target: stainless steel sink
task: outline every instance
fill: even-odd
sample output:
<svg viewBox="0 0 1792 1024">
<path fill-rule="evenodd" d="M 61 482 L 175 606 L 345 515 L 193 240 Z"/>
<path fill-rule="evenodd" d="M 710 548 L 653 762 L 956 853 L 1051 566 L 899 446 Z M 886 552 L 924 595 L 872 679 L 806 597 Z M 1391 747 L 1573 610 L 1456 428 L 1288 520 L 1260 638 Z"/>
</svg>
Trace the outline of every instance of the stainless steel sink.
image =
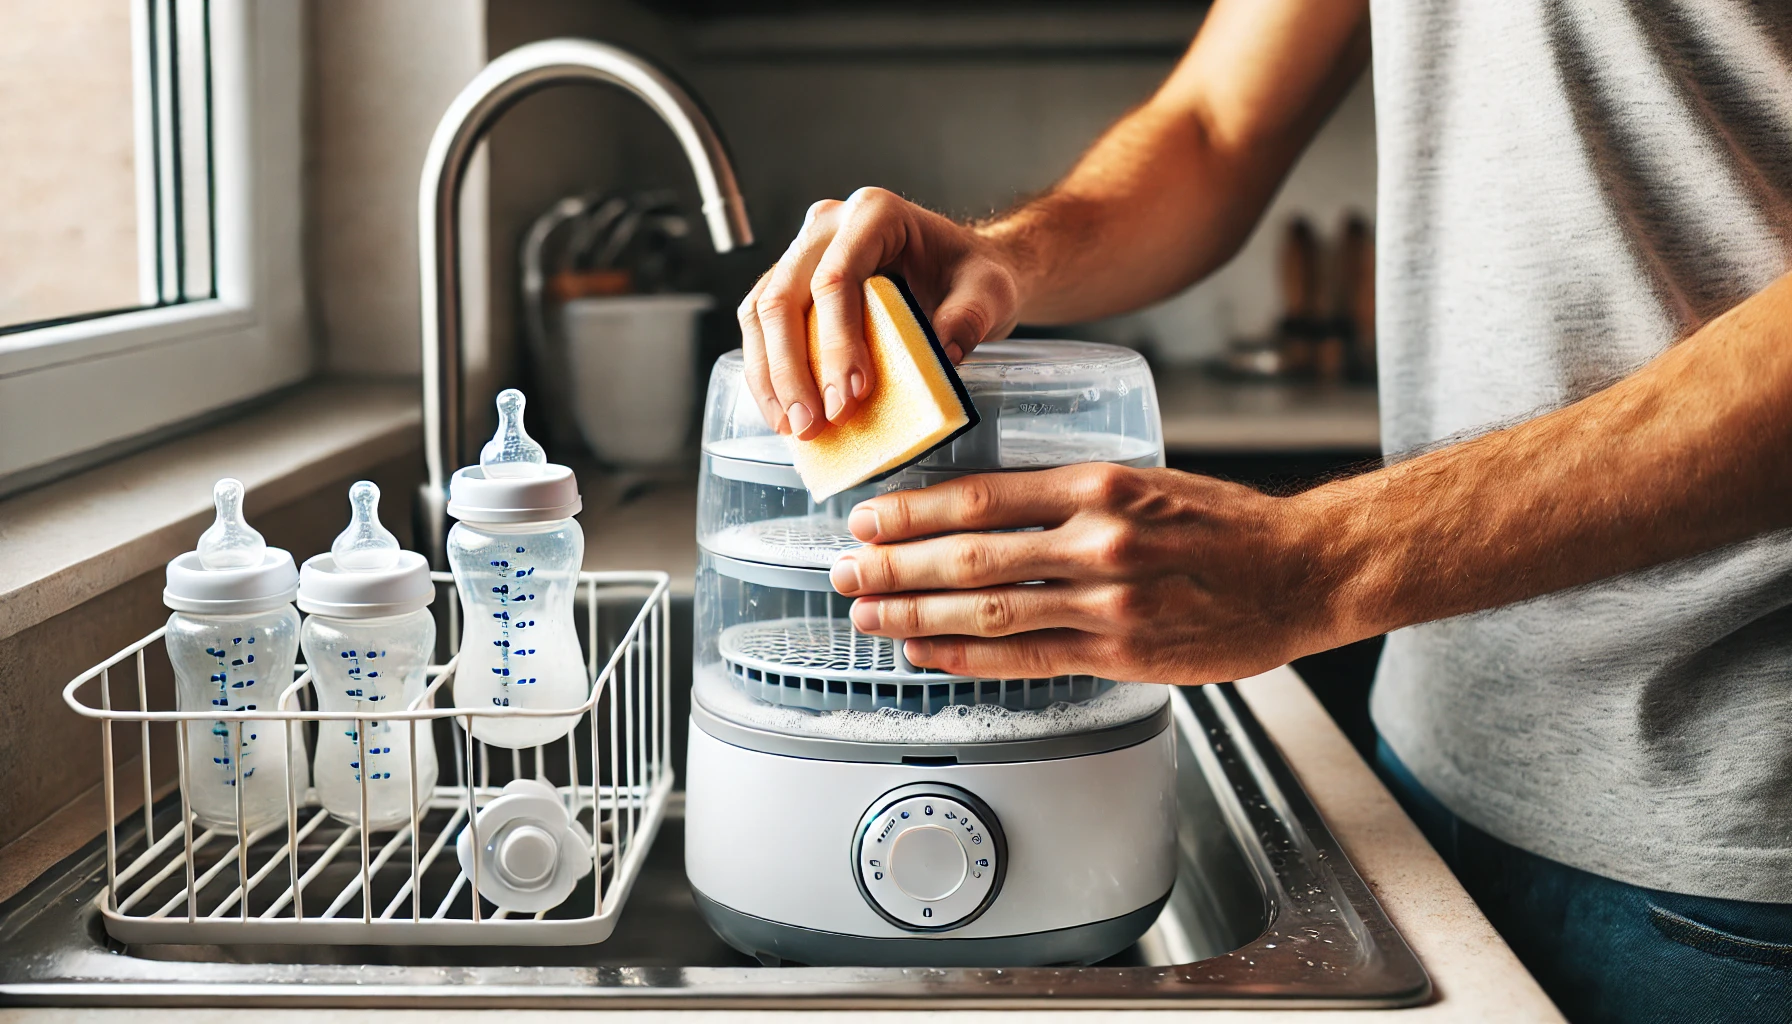
<svg viewBox="0 0 1792 1024">
<path fill-rule="evenodd" d="M 99 843 L 73 856 L 0 910 L 0 1004 L 471 1007 L 884 1007 L 923 1003 L 929 1007 L 1394 1006 L 1423 1002 L 1431 995 L 1428 977 L 1350 864 L 1236 691 L 1227 684 L 1177 693 L 1181 866 L 1172 899 L 1158 922 L 1135 946 L 1109 961 L 1086 967 L 987 969 L 858 969 L 761 966 L 719 942 L 702 922 L 683 876 L 683 822 L 675 811 L 663 828 L 613 937 L 599 946 L 559 948 L 121 945 L 106 936 L 94 900 L 105 884 L 105 851 Z M 675 609 L 674 621 L 689 629 L 689 601 Z M 162 813 L 178 818 L 178 801 Z"/>
</svg>

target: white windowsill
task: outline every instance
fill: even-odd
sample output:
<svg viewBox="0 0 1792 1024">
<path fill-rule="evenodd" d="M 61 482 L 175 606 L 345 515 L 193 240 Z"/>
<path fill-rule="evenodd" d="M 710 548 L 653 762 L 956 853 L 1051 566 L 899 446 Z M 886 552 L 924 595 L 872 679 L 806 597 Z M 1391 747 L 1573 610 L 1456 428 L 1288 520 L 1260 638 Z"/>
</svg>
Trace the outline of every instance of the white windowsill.
<svg viewBox="0 0 1792 1024">
<path fill-rule="evenodd" d="M 204 299 L 163 307 L 133 310 L 97 318 L 38 328 L 0 337 L 0 376 L 10 376 L 181 340 L 198 335 L 241 330 L 254 324 L 254 312 L 217 299 Z"/>
<path fill-rule="evenodd" d="M 0 502 L 0 638 L 11 636 L 160 566 L 186 549 L 212 517 L 211 486 L 221 476 L 236 476 L 247 486 L 249 508 L 278 506 L 309 492 L 319 483 L 351 475 L 417 448 L 421 440 L 421 400 L 415 381 L 365 383 L 322 380 L 298 388 L 241 417 Z"/>
</svg>

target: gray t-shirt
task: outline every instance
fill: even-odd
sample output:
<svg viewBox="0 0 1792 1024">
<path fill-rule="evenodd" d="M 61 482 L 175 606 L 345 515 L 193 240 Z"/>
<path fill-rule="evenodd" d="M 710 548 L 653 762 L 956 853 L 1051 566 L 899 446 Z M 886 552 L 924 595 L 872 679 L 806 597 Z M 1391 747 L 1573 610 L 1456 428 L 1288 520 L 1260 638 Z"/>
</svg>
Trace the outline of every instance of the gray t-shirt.
<svg viewBox="0 0 1792 1024">
<path fill-rule="evenodd" d="M 1372 0 L 1375 83 L 1379 142 L 1378 305 L 1384 449 L 1394 458 L 1495 429 L 1576 401 L 1639 368 L 1675 342 L 1792 269 L 1792 4 L 1744 0 Z M 1687 894 L 1792 903 L 1792 531 L 1781 531 L 1707 554 L 1511 606 L 1401 630 L 1389 637 L 1371 702 L 1377 727 L 1422 783 L 1462 819 L 1518 847 L 1621 881 Z"/>
</svg>

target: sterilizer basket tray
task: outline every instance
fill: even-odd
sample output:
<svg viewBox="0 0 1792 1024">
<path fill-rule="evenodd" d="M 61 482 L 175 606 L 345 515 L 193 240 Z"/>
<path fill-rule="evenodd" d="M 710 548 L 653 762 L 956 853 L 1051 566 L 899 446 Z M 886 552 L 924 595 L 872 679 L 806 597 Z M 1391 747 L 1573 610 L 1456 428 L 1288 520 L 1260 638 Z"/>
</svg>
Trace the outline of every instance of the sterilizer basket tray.
<svg viewBox="0 0 1792 1024">
<path fill-rule="evenodd" d="M 925 669 L 898 671 L 893 640 L 857 632 L 847 620 L 797 617 L 734 626 L 723 631 L 718 645 L 728 671 L 751 697 L 771 704 L 820 711 L 894 709 L 928 715 L 952 705 L 998 705 L 1012 711 L 1040 710 L 1060 702 L 1081 703 L 1113 688 L 1114 681 L 1086 675 L 1064 675 L 1046 678 L 991 680 L 952 675 Z"/>
</svg>

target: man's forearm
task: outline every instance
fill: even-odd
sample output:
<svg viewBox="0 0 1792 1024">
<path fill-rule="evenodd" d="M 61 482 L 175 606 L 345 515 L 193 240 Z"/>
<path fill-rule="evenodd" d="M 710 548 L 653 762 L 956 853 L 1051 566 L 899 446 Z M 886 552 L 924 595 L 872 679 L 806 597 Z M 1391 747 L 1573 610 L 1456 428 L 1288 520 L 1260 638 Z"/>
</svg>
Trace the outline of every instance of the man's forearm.
<svg viewBox="0 0 1792 1024">
<path fill-rule="evenodd" d="M 1135 309 L 1175 293 L 1223 265 L 1240 248 L 1301 150 L 1367 64 L 1367 10 L 1363 0 L 1224 0 L 1214 5 L 1187 56 L 1154 96 L 1114 125 L 1052 190 L 977 228 L 1008 254 L 1021 279 L 1021 319 L 1037 323 L 1078 321 Z"/>
<path fill-rule="evenodd" d="M 1133 111 L 1099 140 L 1064 181 L 978 230 L 1003 248 L 1020 271 L 1023 287 L 1021 319 L 1036 323 L 1072 322 L 1139 308 L 1178 291 L 1222 265 L 1240 247 L 1267 199 L 1228 158 L 1214 149 L 1197 113 L 1152 103 Z M 1281 175 L 1268 171 L 1257 178 L 1275 184 Z"/>
<path fill-rule="evenodd" d="M 1410 624 L 1493 607 L 1709 550 L 1792 523 L 1792 279 L 1790 274 L 1714 321 L 1621 382 L 1561 410 L 1380 471 L 1315 489 L 1295 499 L 1292 508 L 1315 553 L 1309 570 L 1330 598 L 1332 629 L 1342 642 Z"/>
</svg>

